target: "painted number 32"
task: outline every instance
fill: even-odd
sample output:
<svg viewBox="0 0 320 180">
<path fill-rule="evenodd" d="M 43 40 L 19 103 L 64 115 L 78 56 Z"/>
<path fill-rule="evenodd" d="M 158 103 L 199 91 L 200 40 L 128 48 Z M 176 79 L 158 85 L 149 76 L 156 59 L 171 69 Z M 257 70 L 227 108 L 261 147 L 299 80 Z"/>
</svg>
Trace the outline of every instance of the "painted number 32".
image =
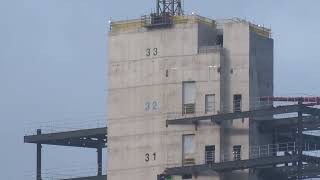
<svg viewBox="0 0 320 180">
<path fill-rule="evenodd" d="M 145 111 L 148 111 L 146 112 L 151 111 L 158 111 L 159 109 L 159 102 L 155 101 L 151 102 L 146 102 L 145 105 Z"/>
<path fill-rule="evenodd" d="M 154 49 L 148 48 L 146 50 L 146 56 L 148 57 L 152 55 L 155 56 L 159 55 L 158 54 L 158 48 L 152 48 Z"/>
</svg>

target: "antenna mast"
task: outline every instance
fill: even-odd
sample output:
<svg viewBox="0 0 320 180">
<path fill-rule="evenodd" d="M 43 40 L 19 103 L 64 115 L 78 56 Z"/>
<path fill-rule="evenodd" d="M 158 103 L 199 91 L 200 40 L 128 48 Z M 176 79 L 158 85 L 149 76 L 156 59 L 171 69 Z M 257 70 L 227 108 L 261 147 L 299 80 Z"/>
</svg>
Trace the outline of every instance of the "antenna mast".
<svg viewBox="0 0 320 180">
<path fill-rule="evenodd" d="M 182 3 L 181 0 L 157 0 L 157 10 L 156 14 L 159 16 L 169 15 L 172 16 L 178 16 L 183 15 Z"/>
</svg>

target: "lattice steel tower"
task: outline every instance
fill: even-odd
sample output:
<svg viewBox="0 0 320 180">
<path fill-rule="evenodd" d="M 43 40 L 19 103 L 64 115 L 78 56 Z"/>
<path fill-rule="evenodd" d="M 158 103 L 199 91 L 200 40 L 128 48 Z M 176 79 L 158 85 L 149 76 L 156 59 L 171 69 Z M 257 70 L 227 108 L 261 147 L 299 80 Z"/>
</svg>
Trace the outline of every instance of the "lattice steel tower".
<svg viewBox="0 0 320 180">
<path fill-rule="evenodd" d="M 167 15 L 176 16 L 183 15 L 182 3 L 181 0 L 157 0 L 157 15 Z"/>
</svg>

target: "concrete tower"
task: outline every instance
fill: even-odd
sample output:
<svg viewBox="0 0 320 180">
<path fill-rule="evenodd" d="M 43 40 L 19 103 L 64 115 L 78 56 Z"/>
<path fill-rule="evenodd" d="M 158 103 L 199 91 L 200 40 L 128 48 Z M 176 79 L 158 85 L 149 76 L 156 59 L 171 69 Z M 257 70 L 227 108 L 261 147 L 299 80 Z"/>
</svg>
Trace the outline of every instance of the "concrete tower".
<svg viewBox="0 0 320 180">
<path fill-rule="evenodd" d="M 218 162 L 226 158 L 243 159 L 249 157 L 249 146 L 269 143 L 269 137 L 260 135 L 256 129 L 256 125 L 247 118 L 226 123 L 205 125 L 198 124 L 197 128 L 189 126 L 166 126 L 166 120 L 171 119 L 246 110 L 259 107 L 255 104 L 256 97 L 273 95 L 273 41 L 270 37 L 270 30 L 261 27 L 239 19 L 226 20 L 221 22 L 195 15 L 189 16 L 183 15 L 180 10 L 178 14 L 158 13 L 132 20 L 113 22 L 109 33 L 108 86 L 108 180 L 155 180 L 166 168 Z M 241 171 L 237 172 L 196 177 L 192 175 L 176 176 L 170 177 L 175 180 L 196 178 L 200 180 L 259 179 L 257 172 Z"/>
</svg>

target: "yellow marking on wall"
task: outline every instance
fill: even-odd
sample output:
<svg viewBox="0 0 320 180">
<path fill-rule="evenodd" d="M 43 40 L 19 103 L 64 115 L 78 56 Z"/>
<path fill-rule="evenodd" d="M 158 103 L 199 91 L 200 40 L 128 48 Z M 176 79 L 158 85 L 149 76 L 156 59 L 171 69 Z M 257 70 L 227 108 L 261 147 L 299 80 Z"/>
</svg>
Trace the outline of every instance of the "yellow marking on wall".
<svg viewBox="0 0 320 180">
<path fill-rule="evenodd" d="M 198 16 L 174 16 L 173 19 L 173 24 L 187 24 L 187 23 L 191 24 L 202 23 L 207 25 L 211 27 L 216 27 L 216 23 L 215 21 L 204 17 Z M 129 21 L 125 21 L 117 22 L 111 24 L 112 28 L 112 31 L 115 31 L 133 29 L 141 28 L 145 27 L 145 22 L 142 20 L 133 20 Z"/>
<path fill-rule="evenodd" d="M 268 38 L 272 37 L 271 36 L 271 31 L 267 29 L 259 27 L 257 27 L 254 25 L 250 25 L 250 31 L 253 32 L 257 33 L 258 35 Z"/>
</svg>

